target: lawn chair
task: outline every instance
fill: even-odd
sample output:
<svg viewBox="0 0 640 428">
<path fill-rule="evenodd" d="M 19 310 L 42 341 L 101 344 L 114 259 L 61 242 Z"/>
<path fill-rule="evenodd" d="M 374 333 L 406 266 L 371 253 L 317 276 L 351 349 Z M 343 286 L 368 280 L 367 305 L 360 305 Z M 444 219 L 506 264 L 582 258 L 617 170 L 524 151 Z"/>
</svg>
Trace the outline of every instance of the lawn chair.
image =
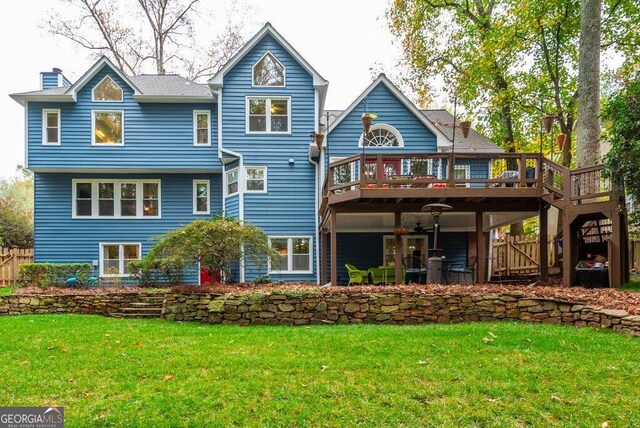
<svg viewBox="0 0 640 428">
<path fill-rule="evenodd" d="M 348 273 L 349 279 L 348 285 L 350 286 L 353 284 L 364 284 L 368 279 L 368 272 L 357 269 L 354 265 L 349 264 L 345 264 L 345 267 Z"/>
<path fill-rule="evenodd" d="M 450 265 L 448 271 L 448 277 L 450 281 L 452 278 L 451 274 L 453 273 L 457 274 L 457 282 L 460 283 L 460 275 L 471 278 L 471 282 L 474 286 L 476 283 L 476 273 L 477 257 L 473 256 L 469 258 L 468 263 L 452 264 Z M 465 280 L 465 284 L 467 284 L 466 279 Z"/>
<path fill-rule="evenodd" d="M 369 283 L 376 285 L 385 284 L 384 270 L 377 268 L 370 268 L 368 271 L 368 275 Z"/>
</svg>

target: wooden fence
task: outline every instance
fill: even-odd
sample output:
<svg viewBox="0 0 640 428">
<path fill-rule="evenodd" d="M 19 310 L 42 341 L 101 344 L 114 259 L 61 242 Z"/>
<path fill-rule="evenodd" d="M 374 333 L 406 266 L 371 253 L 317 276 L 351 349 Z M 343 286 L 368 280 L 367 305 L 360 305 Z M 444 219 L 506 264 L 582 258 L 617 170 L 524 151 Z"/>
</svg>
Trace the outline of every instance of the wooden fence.
<svg viewBox="0 0 640 428">
<path fill-rule="evenodd" d="M 539 268 L 539 240 L 538 236 L 511 236 L 507 233 L 504 237 L 492 239 L 492 271 L 493 275 L 507 276 L 514 275 L 523 275 L 537 273 Z M 553 240 L 549 239 L 548 248 L 548 259 L 547 263 L 549 267 L 553 265 L 554 255 L 554 247 Z"/>
<path fill-rule="evenodd" d="M 17 280 L 18 270 L 18 266 L 25 263 L 33 263 L 33 249 L 20 249 L 0 247 L 0 285 L 5 285 L 14 284 Z"/>
</svg>

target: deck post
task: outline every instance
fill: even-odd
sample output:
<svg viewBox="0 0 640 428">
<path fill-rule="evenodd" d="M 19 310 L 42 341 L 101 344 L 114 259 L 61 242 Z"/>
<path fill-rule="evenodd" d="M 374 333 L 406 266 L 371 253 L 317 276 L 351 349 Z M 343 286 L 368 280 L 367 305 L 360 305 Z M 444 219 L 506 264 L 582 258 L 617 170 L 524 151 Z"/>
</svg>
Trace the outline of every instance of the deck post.
<svg viewBox="0 0 640 428">
<path fill-rule="evenodd" d="M 485 267 L 486 265 L 486 258 L 485 243 L 483 227 L 483 211 L 476 211 L 476 242 L 477 264 L 476 266 L 477 270 L 476 274 L 477 278 L 477 284 L 483 284 L 486 273 Z"/>
<path fill-rule="evenodd" d="M 320 233 L 321 244 L 320 259 L 319 263 L 320 263 L 321 281 L 321 285 L 327 284 L 327 262 L 326 258 L 327 254 L 327 246 L 328 242 L 327 235 L 328 235 L 324 229 L 325 228 L 321 228 Z"/>
<path fill-rule="evenodd" d="M 337 213 L 333 210 L 331 210 L 330 217 L 330 231 L 331 235 L 330 239 L 331 255 L 330 253 L 331 267 L 331 285 L 334 286 L 338 285 L 337 258 Z"/>
<path fill-rule="evenodd" d="M 395 284 L 398 285 L 402 283 L 402 271 L 403 267 L 402 262 L 402 236 L 397 234 L 395 236 L 395 258 L 394 262 L 395 268 Z M 394 221 L 395 227 L 401 227 L 401 212 L 395 212 Z"/>
<path fill-rule="evenodd" d="M 608 256 L 609 264 L 609 276 L 610 274 L 609 283 L 611 288 L 619 288 L 622 284 L 622 267 L 624 264 L 621 248 L 622 244 L 621 240 L 622 234 L 620 216 L 617 212 L 617 210 L 612 210 L 609 215 L 611 222 L 611 230 L 612 228 L 611 238 L 609 242 L 609 252 Z"/>
<path fill-rule="evenodd" d="M 549 206 L 541 206 L 539 214 L 539 222 L 540 226 L 539 233 L 539 266 L 540 282 L 545 283 L 548 279 L 548 210 Z"/>
<path fill-rule="evenodd" d="M 563 263 L 562 267 L 563 273 L 563 287 L 570 287 L 573 285 L 575 278 L 575 267 L 577 263 L 577 242 L 575 234 L 575 229 L 573 226 L 574 216 L 568 215 L 565 210 L 563 213 L 563 226 L 562 247 Z"/>
</svg>

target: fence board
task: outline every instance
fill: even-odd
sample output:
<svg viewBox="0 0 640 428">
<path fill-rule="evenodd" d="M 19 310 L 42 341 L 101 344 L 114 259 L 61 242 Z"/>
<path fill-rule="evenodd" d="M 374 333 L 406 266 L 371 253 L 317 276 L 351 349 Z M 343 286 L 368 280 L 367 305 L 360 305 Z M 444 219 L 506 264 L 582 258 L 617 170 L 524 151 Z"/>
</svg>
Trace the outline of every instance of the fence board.
<svg viewBox="0 0 640 428">
<path fill-rule="evenodd" d="M 25 263 L 33 263 L 33 249 L 26 249 L 8 248 L 0 247 L 0 285 L 9 285 L 17 282 L 18 270 L 18 266 Z"/>
<path fill-rule="evenodd" d="M 504 276 L 526 274 L 537 273 L 539 269 L 539 236 L 511 236 L 507 234 L 503 237 L 492 239 L 492 269 L 493 275 L 499 275 Z M 548 245 L 548 255 L 547 266 L 552 267 L 554 258 L 554 249 L 553 240 L 549 240 Z"/>
</svg>

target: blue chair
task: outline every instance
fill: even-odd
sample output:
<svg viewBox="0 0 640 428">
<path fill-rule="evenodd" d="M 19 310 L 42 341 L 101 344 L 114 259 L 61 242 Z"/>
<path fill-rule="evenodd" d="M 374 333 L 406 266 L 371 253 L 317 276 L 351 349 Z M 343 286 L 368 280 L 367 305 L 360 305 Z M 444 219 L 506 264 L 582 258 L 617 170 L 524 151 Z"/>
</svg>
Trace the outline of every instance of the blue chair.
<svg viewBox="0 0 640 428">
<path fill-rule="evenodd" d="M 467 284 L 466 277 L 470 278 L 471 284 L 476 285 L 476 273 L 477 257 L 473 256 L 469 258 L 468 263 L 454 264 L 450 265 L 448 271 L 448 277 L 450 281 L 452 278 L 451 273 L 457 274 L 457 282 L 460 283 L 460 275 L 463 275 L 465 278 L 465 284 Z"/>
</svg>

